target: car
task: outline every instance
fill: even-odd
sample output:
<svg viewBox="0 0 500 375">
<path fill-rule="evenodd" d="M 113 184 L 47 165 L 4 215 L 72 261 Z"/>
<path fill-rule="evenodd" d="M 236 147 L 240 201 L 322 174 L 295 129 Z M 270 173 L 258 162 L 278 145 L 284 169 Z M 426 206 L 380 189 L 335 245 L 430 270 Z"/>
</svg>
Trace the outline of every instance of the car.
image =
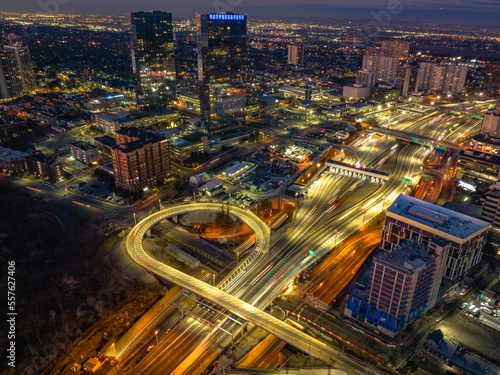
<svg viewBox="0 0 500 375">
<path fill-rule="evenodd" d="M 155 345 L 153 344 L 149 346 L 148 346 L 146 350 L 147 353 L 148 351 L 148 353 L 153 349 Z"/>
<path fill-rule="evenodd" d="M 467 308 L 468 304 L 469 303 L 465 302 L 464 303 L 463 302 L 459 308 L 461 309 L 463 309 Z"/>
</svg>

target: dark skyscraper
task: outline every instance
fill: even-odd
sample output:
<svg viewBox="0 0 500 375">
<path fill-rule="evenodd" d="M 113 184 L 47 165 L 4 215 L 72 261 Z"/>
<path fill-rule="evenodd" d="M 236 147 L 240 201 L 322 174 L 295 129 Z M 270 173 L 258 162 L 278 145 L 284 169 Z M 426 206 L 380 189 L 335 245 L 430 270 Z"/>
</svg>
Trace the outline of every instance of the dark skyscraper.
<svg viewBox="0 0 500 375">
<path fill-rule="evenodd" d="M 29 94 L 35 90 L 35 83 L 34 78 L 33 65 L 28 47 L 23 44 L 14 34 L 8 35 L 9 44 L 0 48 L 0 98 L 16 97 L 25 94 Z"/>
<path fill-rule="evenodd" d="M 245 118 L 245 91 L 247 63 L 247 41 L 246 32 L 247 28 L 246 15 L 226 13 L 222 14 L 197 14 L 198 54 L 198 76 L 200 87 L 200 97 L 201 117 L 206 127 L 212 131 L 238 123 Z"/>
<path fill-rule="evenodd" d="M 159 107 L 169 108 L 173 106 L 176 92 L 175 76 L 174 43 L 172 17 L 171 13 L 154 11 L 150 12 L 140 12 L 130 13 L 131 33 L 131 47 L 133 71 L 135 80 L 137 100 L 140 105 L 150 108 Z"/>
</svg>

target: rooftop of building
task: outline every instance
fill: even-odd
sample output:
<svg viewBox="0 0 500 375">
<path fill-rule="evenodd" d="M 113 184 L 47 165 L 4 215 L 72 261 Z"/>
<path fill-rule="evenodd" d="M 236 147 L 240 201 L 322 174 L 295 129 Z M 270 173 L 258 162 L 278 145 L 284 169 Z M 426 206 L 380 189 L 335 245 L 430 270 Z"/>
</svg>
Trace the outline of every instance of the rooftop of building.
<svg viewBox="0 0 500 375">
<path fill-rule="evenodd" d="M 31 160 L 38 161 L 36 162 L 46 163 L 50 164 L 53 160 L 46 155 L 39 151 L 38 151 L 31 153 Z"/>
<path fill-rule="evenodd" d="M 153 132 L 159 134 L 162 136 L 166 138 L 170 138 L 178 135 L 187 130 L 185 126 L 176 126 L 178 127 L 161 129 Z"/>
<path fill-rule="evenodd" d="M 359 298 L 364 301 L 368 301 L 369 292 L 371 288 L 372 278 L 374 270 L 374 263 L 370 261 L 368 268 L 363 272 L 354 285 L 348 292 L 350 294 Z"/>
<path fill-rule="evenodd" d="M 229 140 L 230 139 L 242 137 L 247 136 L 249 136 L 249 134 L 245 132 L 237 130 L 238 129 L 233 129 L 219 134 L 221 141 Z"/>
<path fill-rule="evenodd" d="M 485 116 L 487 115 L 496 116 L 500 116 L 500 108 L 495 108 L 497 109 L 492 109 L 486 112 L 485 115 Z"/>
<path fill-rule="evenodd" d="M 460 369 L 472 375 L 497 374 L 499 373 L 499 367 L 480 356 L 472 352 L 465 347 L 461 345 L 456 341 L 446 337 L 441 330 L 438 329 L 429 334 L 425 343 L 425 347 L 440 354 L 446 358 L 454 365 Z"/>
<path fill-rule="evenodd" d="M 28 154 L 28 153 L 3 147 L 0 146 L 0 158 L 5 159 L 14 159 L 23 158 L 29 155 Z"/>
<path fill-rule="evenodd" d="M 436 257 L 436 254 L 428 252 L 427 247 L 416 241 L 408 241 L 393 249 L 386 252 L 381 252 L 374 257 L 374 262 L 382 262 L 386 265 L 390 265 L 393 268 L 405 273 L 409 273 L 425 265 L 428 265 L 433 263 Z"/>
<path fill-rule="evenodd" d="M 223 181 L 222 181 L 218 179 L 209 179 L 205 184 L 200 187 L 199 186 L 199 191 L 209 190 L 207 191 L 209 191 L 214 189 L 218 187 L 223 184 Z"/>
<path fill-rule="evenodd" d="M 476 142 L 492 145 L 499 146 L 500 146 L 500 138 L 493 137 L 487 134 L 477 134 L 472 137 Z"/>
<path fill-rule="evenodd" d="M 465 149 L 467 150 L 461 150 L 459 156 L 460 157 L 465 157 L 479 161 L 482 161 L 497 165 L 500 165 L 500 156 L 475 150 L 469 149 Z"/>
<path fill-rule="evenodd" d="M 371 104 L 364 103 L 360 103 L 359 102 L 355 103 L 349 103 L 348 105 L 351 107 L 357 108 L 358 109 L 371 106 Z"/>
<path fill-rule="evenodd" d="M 269 103 L 278 103 L 279 101 L 279 99 L 274 98 L 276 97 L 272 97 L 265 95 L 260 95 L 258 99 L 259 101 Z"/>
<path fill-rule="evenodd" d="M 230 176 L 236 175 L 239 173 L 252 167 L 256 164 L 248 162 L 240 162 L 226 169 L 223 173 Z"/>
<path fill-rule="evenodd" d="M 128 111 L 124 111 L 124 112 L 115 113 L 111 114 L 106 114 L 96 115 L 96 117 L 105 121 L 111 122 L 112 121 L 121 119 L 129 115 L 129 113 Z"/>
<path fill-rule="evenodd" d="M 387 215 L 395 214 L 409 219 L 422 225 L 429 227 L 457 238 L 464 239 L 485 229 L 491 227 L 489 223 L 457 212 L 449 209 L 402 194 L 401 193 L 387 210 Z"/>
<path fill-rule="evenodd" d="M 95 149 L 96 147 L 87 142 L 82 141 L 79 141 L 71 143 L 71 145 L 82 150 L 88 150 Z"/>
<path fill-rule="evenodd" d="M 448 358 L 450 358 L 458 347 L 458 343 L 448 339 L 445 337 L 441 330 L 438 329 L 429 334 L 425 343 L 425 346 Z"/>
<path fill-rule="evenodd" d="M 126 144 L 117 145 L 113 146 L 113 149 L 118 149 L 124 152 L 132 152 L 136 150 L 140 149 L 146 145 L 160 142 L 166 139 L 160 135 L 151 132 L 136 128 L 125 128 L 117 131 L 116 134 L 131 137 L 139 139 Z"/>
<path fill-rule="evenodd" d="M 100 136 L 102 137 L 98 137 L 94 138 L 94 141 L 98 142 L 107 146 L 111 147 L 116 145 L 116 140 L 113 138 L 109 136 Z"/>
</svg>

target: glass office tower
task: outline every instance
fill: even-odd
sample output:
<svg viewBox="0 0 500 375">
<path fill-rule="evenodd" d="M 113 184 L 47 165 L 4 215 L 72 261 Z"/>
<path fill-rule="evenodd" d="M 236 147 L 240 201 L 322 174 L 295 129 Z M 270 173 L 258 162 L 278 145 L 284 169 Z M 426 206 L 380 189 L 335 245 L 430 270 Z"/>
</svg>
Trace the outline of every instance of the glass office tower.
<svg viewBox="0 0 500 375">
<path fill-rule="evenodd" d="M 198 77 L 200 88 L 200 103 L 201 117 L 207 130 L 214 132 L 220 129 L 239 125 L 245 118 L 245 100 L 247 60 L 247 39 L 246 35 L 247 25 L 246 15 L 228 13 L 220 14 L 197 14 L 198 54 Z"/>
<path fill-rule="evenodd" d="M 156 11 L 130 13 L 131 35 L 131 48 L 133 71 L 135 80 L 137 101 L 139 105 L 148 108 L 173 108 L 176 94 L 173 26 L 171 13 Z"/>
</svg>

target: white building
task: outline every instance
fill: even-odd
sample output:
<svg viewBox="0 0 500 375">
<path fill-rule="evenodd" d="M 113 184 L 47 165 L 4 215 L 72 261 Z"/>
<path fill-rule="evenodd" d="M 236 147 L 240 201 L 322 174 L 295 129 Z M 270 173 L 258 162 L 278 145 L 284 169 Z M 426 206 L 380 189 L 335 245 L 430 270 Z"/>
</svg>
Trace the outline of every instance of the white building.
<svg viewBox="0 0 500 375">
<path fill-rule="evenodd" d="M 481 131 L 482 134 L 487 134 L 492 137 L 500 137 L 500 109 L 489 111 L 485 113 Z"/>
<path fill-rule="evenodd" d="M 417 91 L 428 91 L 440 93 L 453 94 L 461 93 L 464 89 L 469 67 L 460 65 L 443 63 L 438 65 L 436 62 L 422 62 L 420 65 L 417 77 Z"/>
<path fill-rule="evenodd" d="M 238 181 L 240 180 L 257 168 L 257 164 L 249 162 L 242 162 L 234 165 L 230 167 L 223 172 L 223 176 L 229 180 L 232 181 Z"/>
<path fill-rule="evenodd" d="M 126 118 L 129 114 L 128 110 L 120 113 L 105 115 L 101 115 L 95 114 L 95 120 L 98 127 L 100 129 L 106 133 L 115 134 L 116 131 L 122 129 L 118 121 L 118 120 Z"/>
<path fill-rule="evenodd" d="M 362 70 L 372 72 L 374 75 L 374 80 L 377 81 L 381 80 L 382 81 L 392 82 L 396 80 L 397 69 L 399 61 L 398 58 L 386 55 L 365 55 L 363 58 Z"/>
<path fill-rule="evenodd" d="M 297 65 L 303 65 L 304 63 L 304 46 L 299 44 L 292 44 L 288 45 L 288 64 Z"/>
<path fill-rule="evenodd" d="M 74 159 L 88 165 L 93 163 L 97 163 L 99 159 L 99 155 L 97 147 L 86 142 L 79 141 L 71 144 L 71 152 Z"/>
<path fill-rule="evenodd" d="M 388 209 L 380 247 L 386 251 L 394 248 L 407 240 L 414 239 L 426 245 L 434 238 L 441 238 L 451 243 L 451 247 L 447 260 L 444 278 L 451 280 L 455 280 L 464 275 L 481 261 L 482 253 L 482 248 L 486 241 L 486 237 L 491 226 L 486 222 L 415 198 L 400 194 Z"/>
</svg>

